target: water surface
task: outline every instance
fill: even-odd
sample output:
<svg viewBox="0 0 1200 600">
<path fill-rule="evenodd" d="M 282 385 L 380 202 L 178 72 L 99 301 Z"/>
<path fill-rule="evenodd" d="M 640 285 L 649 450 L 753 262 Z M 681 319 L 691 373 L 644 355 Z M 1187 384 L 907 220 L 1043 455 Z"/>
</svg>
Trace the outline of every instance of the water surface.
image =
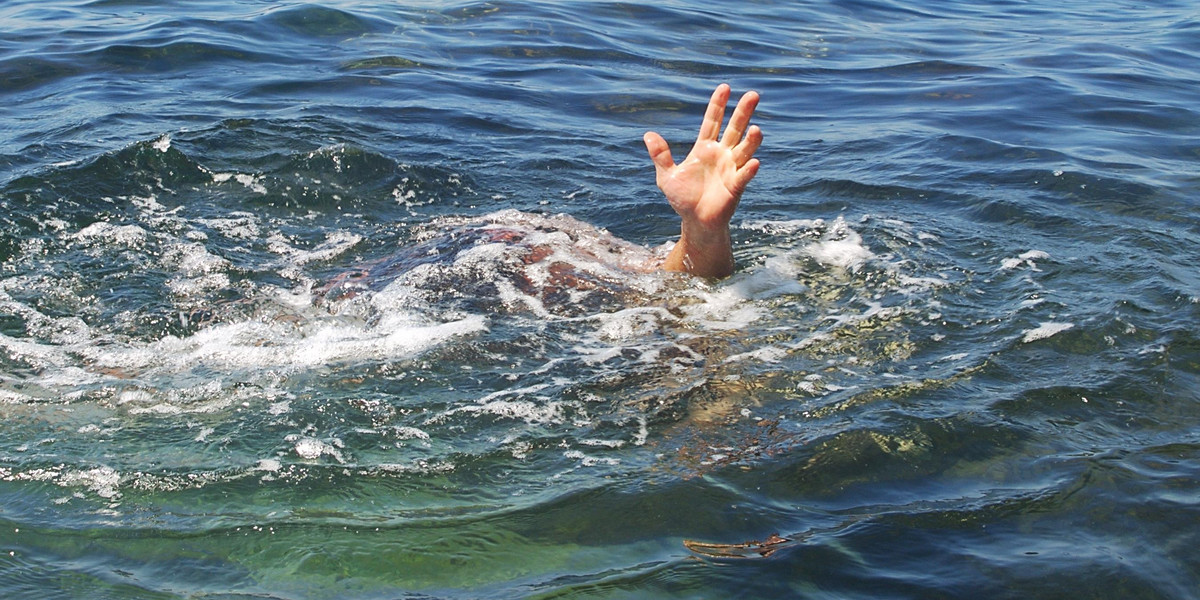
<svg viewBox="0 0 1200 600">
<path fill-rule="evenodd" d="M 0 595 L 11 598 L 1196 598 L 1200 507 L 1200 216 L 1198 212 L 1200 13 L 1188 3 L 1074 2 L 751 2 L 718 9 L 698 2 L 175 2 L 51 0 L 0 6 Z M 656 189 L 640 135 L 651 128 L 685 152 L 714 85 L 761 92 L 762 167 L 733 223 L 738 273 L 720 282 L 647 271 L 677 233 L 679 222 Z"/>
</svg>

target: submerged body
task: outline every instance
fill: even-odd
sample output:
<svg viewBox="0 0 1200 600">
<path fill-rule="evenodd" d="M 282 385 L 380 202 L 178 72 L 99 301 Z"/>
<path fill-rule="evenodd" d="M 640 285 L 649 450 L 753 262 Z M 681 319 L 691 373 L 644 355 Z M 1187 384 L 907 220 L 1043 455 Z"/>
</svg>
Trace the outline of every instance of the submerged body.
<svg viewBox="0 0 1200 600">
<path fill-rule="evenodd" d="M 546 315 L 575 315 L 605 307 L 624 307 L 648 301 L 648 296 L 661 288 L 666 280 L 656 274 L 667 253 L 667 248 L 652 249 L 634 244 L 566 215 L 542 215 L 507 209 L 478 218 L 446 218 L 435 221 L 415 243 L 405 245 L 385 258 L 369 261 L 338 275 L 315 289 L 314 302 L 331 308 L 366 291 L 379 292 L 392 285 L 432 302 L 434 296 L 476 306 L 499 303 L 501 310 L 521 310 Z"/>
<path fill-rule="evenodd" d="M 402 248 L 390 257 L 361 265 L 332 279 L 317 290 L 322 301 L 344 298 L 364 289 L 379 289 L 413 270 L 431 269 L 448 254 L 456 265 L 458 255 L 505 253 L 508 268 L 501 269 L 494 284 L 502 296 L 523 296 L 534 310 L 548 311 L 547 306 L 563 308 L 586 297 L 627 296 L 632 292 L 628 283 L 630 275 L 659 269 L 684 272 L 703 277 L 727 277 L 735 269 L 729 225 L 747 184 L 758 173 L 759 161 L 752 157 L 762 143 L 761 128 L 748 124 L 760 100 L 757 92 L 747 92 L 736 106 L 722 135 L 722 124 L 731 89 L 723 83 L 711 94 L 695 143 L 686 158 L 676 165 L 667 142 L 657 133 L 647 132 L 643 139 L 655 168 L 657 185 L 681 219 L 681 235 L 667 253 L 656 253 L 619 240 L 564 215 L 549 217 L 506 211 L 487 216 L 480 223 L 446 221 L 444 230 L 412 247 Z M 441 282 L 447 289 L 461 291 L 462 279 Z M 494 294 L 483 293 L 476 296 L 484 299 Z"/>
</svg>

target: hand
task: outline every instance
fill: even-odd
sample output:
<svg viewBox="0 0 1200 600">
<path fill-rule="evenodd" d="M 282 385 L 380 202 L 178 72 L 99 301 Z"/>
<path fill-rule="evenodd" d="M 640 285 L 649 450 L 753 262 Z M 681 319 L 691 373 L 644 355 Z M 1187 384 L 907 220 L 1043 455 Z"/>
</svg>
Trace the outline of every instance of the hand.
<svg viewBox="0 0 1200 600">
<path fill-rule="evenodd" d="M 681 218 L 712 226 L 728 224 L 736 208 L 742 192 L 758 170 L 759 160 L 751 158 L 763 140 L 761 130 L 756 126 L 747 126 L 759 100 L 757 92 L 747 92 L 738 104 L 722 138 L 717 140 L 730 92 L 729 85 L 721 84 L 712 95 L 695 144 L 686 159 L 678 165 L 674 163 L 668 144 L 659 134 L 650 131 L 645 134 L 644 141 L 655 166 L 657 184 Z"/>
<path fill-rule="evenodd" d="M 738 103 L 723 135 L 719 135 L 730 92 L 729 85 L 721 84 L 712 94 L 695 144 L 683 162 L 675 164 L 666 141 L 658 133 L 648 132 L 643 138 L 655 167 L 657 184 L 681 219 L 681 238 L 662 268 L 690 272 L 701 276 L 718 277 L 730 274 L 733 269 L 732 249 L 729 237 L 729 224 L 746 186 L 758 171 L 759 161 L 752 156 L 763 141 L 760 127 L 748 125 L 759 99 L 757 92 L 747 92 Z"/>
</svg>

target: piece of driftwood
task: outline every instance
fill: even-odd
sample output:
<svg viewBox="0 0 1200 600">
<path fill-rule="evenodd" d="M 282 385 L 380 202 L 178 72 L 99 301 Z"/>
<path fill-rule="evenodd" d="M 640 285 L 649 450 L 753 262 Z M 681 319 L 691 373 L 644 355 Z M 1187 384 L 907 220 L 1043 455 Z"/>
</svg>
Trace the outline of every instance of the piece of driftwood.
<svg viewBox="0 0 1200 600">
<path fill-rule="evenodd" d="M 792 544 L 794 540 L 780 536 L 776 534 L 772 534 L 763 540 L 755 540 L 732 544 L 709 543 L 692 540 L 684 540 L 683 544 L 688 550 L 703 556 L 715 558 L 733 558 L 737 559 L 758 558 L 767 558 L 780 549 Z"/>
</svg>

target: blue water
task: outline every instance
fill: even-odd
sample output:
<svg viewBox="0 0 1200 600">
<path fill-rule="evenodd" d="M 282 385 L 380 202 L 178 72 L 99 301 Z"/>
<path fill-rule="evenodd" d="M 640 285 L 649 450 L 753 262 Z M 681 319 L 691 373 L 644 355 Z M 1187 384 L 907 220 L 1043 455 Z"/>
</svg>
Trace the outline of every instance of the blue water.
<svg viewBox="0 0 1200 600">
<path fill-rule="evenodd" d="M 7 0 L 0 9 L 0 598 L 1200 598 L 1200 540 L 1200 11 L 1193 3 L 864 1 L 704 3 L 259 1 Z M 737 273 L 721 282 L 644 271 L 678 235 L 678 220 L 656 188 L 641 133 L 658 130 L 682 158 L 715 84 L 760 91 L 761 167 L 733 221 Z"/>
</svg>

